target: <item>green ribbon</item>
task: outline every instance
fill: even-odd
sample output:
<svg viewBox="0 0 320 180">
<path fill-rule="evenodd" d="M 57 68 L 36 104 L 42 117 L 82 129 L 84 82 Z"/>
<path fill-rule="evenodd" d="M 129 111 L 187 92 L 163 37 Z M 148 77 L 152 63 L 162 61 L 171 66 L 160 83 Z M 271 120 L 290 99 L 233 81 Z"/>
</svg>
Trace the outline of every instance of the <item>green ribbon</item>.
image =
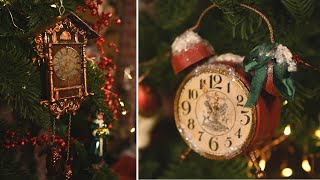
<svg viewBox="0 0 320 180">
<path fill-rule="evenodd" d="M 254 71 L 254 74 L 251 82 L 251 86 L 247 102 L 246 101 L 245 107 L 251 107 L 256 105 L 258 98 L 263 87 L 267 76 L 268 70 L 268 63 L 271 62 L 273 63 L 273 82 L 275 86 L 279 92 L 282 96 L 290 101 L 292 101 L 295 92 L 295 88 L 291 77 L 291 73 L 288 70 L 288 64 L 285 62 L 281 63 L 277 63 L 274 54 L 277 48 L 278 44 L 276 43 L 266 43 L 259 45 L 252 50 L 245 58 L 243 62 L 245 72 Z"/>
</svg>

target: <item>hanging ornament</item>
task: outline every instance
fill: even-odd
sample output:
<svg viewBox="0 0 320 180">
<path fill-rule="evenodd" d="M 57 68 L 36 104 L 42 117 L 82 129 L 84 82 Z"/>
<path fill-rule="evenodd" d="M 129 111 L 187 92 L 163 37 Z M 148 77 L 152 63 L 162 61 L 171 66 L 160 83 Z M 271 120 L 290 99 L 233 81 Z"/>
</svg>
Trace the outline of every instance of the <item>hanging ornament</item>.
<svg viewBox="0 0 320 180">
<path fill-rule="evenodd" d="M 188 30 L 176 38 L 171 47 L 172 49 L 172 66 L 175 73 L 176 74 L 177 74 L 188 67 L 197 62 L 205 58 L 213 55 L 214 54 L 214 50 L 212 46 L 205 40 L 201 38 L 198 34 L 191 30 Z"/>
<path fill-rule="evenodd" d="M 251 160 L 256 170 L 256 178 L 264 178 L 265 174 L 258 164 L 257 157 L 255 150 L 264 145 L 273 137 L 279 124 L 281 108 L 280 97 L 272 95 L 275 93 L 266 93 L 260 94 L 267 76 L 268 64 L 273 58 L 276 61 L 272 64 L 273 82 L 281 94 L 284 84 L 288 84 L 288 91 L 284 91 L 291 97 L 292 88 L 290 79 L 287 71 L 291 71 L 295 70 L 295 65 L 290 56 L 291 53 L 284 46 L 274 43 L 273 32 L 272 27 L 268 19 L 259 11 L 245 4 L 239 3 L 239 5 L 256 13 L 264 19 L 268 26 L 270 33 L 270 44 L 266 43 L 257 47 L 245 58 L 230 53 L 224 54 L 200 65 L 200 61 L 205 62 L 204 58 L 209 56 L 209 51 L 204 47 L 210 47 L 210 45 L 204 46 L 203 42 L 207 42 L 196 36 L 192 31 L 198 27 L 203 16 L 207 11 L 218 6 L 214 3 L 203 12 L 198 20 L 197 24 L 176 39 L 172 45 L 172 65 L 176 74 L 190 66 L 195 65 L 182 81 L 176 93 L 174 104 L 174 115 L 177 128 L 184 141 L 189 145 L 188 149 L 180 156 L 182 160 L 186 159 L 188 155 L 192 150 L 204 157 L 215 160 L 229 160 L 246 154 Z M 189 54 L 183 52 L 189 52 L 192 46 L 188 44 L 203 43 L 194 51 L 199 51 L 200 55 L 194 58 L 195 52 Z M 254 74 L 246 73 L 251 70 L 255 70 Z M 280 85 L 282 89 L 279 90 Z"/>
<path fill-rule="evenodd" d="M 92 121 L 91 128 L 92 131 L 91 136 L 92 134 L 91 146 L 90 150 L 92 155 L 92 159 L 93 163 L 97 163 L 101 162 L 102 159 L 103 161 L 104 153 L 105 151 L 106 153 L 106 142 L 107 138 L 110 133 L 108 126 L 104 121 L 103 116 L 104 118 L 104 113 L 102 112 L 97 112 L 96 115 L 96 119 Z"/>
<path fill-rule="evenodd" d="M 139 112 L 142 116 L 149 117 L 157 113 L 161 106 L 161 101 L 159 96 L 157 92 L 150 86 L 146 84 L 140 83 L 138 89 L 138 96 Z"/>
<path fill-rule="evenodd" d="M 42 87 L 41 104 L 48 108 L 55 117 L 58 120 L 62 114 L 69 114 L 68 129 L 67 155 L 65 169 L 65 178 L 70 180 L 72 173 L 69 156 L 70 157 L 71 120 L 73 116 L 80 107 L 80 105 L 84 100 L 90 94 L 87 89 L 87 68 L 86 47 L 89 39 L 100 38 L 99 34 L 74 13 L 64 14 L 65 10 L 63 3 L 63 0 L 60 0 L 60 5 L 58 9 L 60 15 L 41 32 L 34 37 L 34 48 L 41 59 L 40 63 L 41 83 Z M 50 147 L 50 151 L 48 154 L 48 158 L 53 158 L 47 161 L 48 172 L 52 173 L 59 169 L 59 164 L 60 160 L 59 151 L 56 147 Z M 54 133 L 53 140 L 55 135 Z"/>
</svg>

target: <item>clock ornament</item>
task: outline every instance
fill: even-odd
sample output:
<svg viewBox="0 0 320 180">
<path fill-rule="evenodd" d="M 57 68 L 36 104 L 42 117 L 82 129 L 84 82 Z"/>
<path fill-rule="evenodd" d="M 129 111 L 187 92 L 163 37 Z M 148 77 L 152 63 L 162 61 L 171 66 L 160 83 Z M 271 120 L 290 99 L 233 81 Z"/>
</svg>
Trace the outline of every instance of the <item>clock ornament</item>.
<svg viewBox="0 0 320 180">
<path fill-rule="evenodd" d="M 204 14 L 211 9 L 218 6 L 214 4 L 207 8 L 201 15 L 196 25 L 188 30 L 180 36 L 176 38 L 172 46 L 172 64 L 175 75 L 188 69 L 189 72 L 180 84 L 175 96 L 174 107 L 174 115 L 177 128 L 180 134 L 189 147 L 186 152 L 181 155 L 181 159 L 185 159 L 192 150 L 207 158 L 215 160 L 229 160 L 245 154 L 252 160 L 257 170 L 256 174 L 258 178 L 266 177 L 264 173 L 257 164 L 255 150 L 261 147 L 274 136 L 279 123 L 281 106 L 279 93 L 289 100 L 293 98 L 294 90 L 290 74 L 290 72 L 296 69 L 291 53 L 286 47 L 274 42 L 272 26 L 267 18 L 259 11 L 249 6 L 240 3 L 240 6 L 251 10 L 260 15 L 266 22 L 270 31 L 270 35 L 271 43 L 266 43 L 258 46 L 251 51 L 245 58 L 231 53 L 212 58 L 206 63 L 198 64 L 214 54 L 213 48 L 194 31 L 199 25 Z M 268 89 L 264 84 L 269 84 Z M 254 70 L 254 74 L 248 73 Z"/>
<path fill-rule="evenodd" d="M 62 17 L 58 18 L 42 32 L 37 35 L 34 40 L 35 45 L 35 49 L 41 59 L 40 64 L 42 91 L 42 98 L 45 100 L 40 103 L 49 108 L 51 112 L 55 115 L 58 120 L 63 113 L 74 113 L 80 106 L 80 104 L 89 94 L 87 90 L 86 59 L 86 51 L 85 51 L 88 39 L 98 38 L 99 36 L 93 29 L 72 12 Z"/>
<path fill-rule="evenodd" d="M 52 130 L 53 136 L 47 160 L 47 168 L 49 174 L 57 174 L 60 168 L 61 156 L 60 154 L 61 150 L 55 142 L 55 129 L 56 119 L 59 119 L 62 114 L 69 114 L 68 125 L 68 135 L 66 159 L 64 170 L 66 179 L 70 179 L 72 176 L 72 170 L 70 162 L 70 135 L 72 115 L 75 115 L 75 111 L 80 108 L 80 105 L 84 98 L 89 95 L 87 88 L 86 59 L 86 46 L 89 39 L 98 38 L 99 36 L 93 29 L 72 12 L 70 13 L 60 16 L 40 33 L 36 35 L 34 39 L 35 49 L 41 59 L 39 63 L 41 76 L 42 96 L 43 101 L 41 103 L 50 110 L 55 117 Z M 63 4 L 62 3 L 58 11 L 61 13 L 62 8 L 64 12 Z"/>
</svg>

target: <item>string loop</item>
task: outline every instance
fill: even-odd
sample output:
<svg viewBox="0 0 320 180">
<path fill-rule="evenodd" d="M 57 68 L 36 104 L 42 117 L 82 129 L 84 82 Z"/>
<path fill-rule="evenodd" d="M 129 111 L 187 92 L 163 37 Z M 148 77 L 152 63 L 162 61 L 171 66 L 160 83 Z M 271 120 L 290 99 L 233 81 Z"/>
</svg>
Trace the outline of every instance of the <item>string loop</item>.
<svg viewBox="0 0 320 180">
<path fill-rule="evenodd" d="M 65 8 L 63 4 L 63 0 L 60 0 L 60 6 L 58 10 L 59 10 L 59 14 L 61 15 L 64 14 L 65 10 Z"/>
<path fill-rule="evenodd" d="M 240 6 L 250 10 L 254 12 L 263 18 L 263 19 L 266 23 L 268 27 L 270 35 L 270 39 L 271 43 L 273 43 L 275 42 L 274 37 L 273 29 L 271 24 L 269 20 L 263 13 L 256 9 L 248 5 L 241 3 L 239 3 Z M 192 28 L 191 26 L 190 30 L 194 31 L 195 30 L 199 27 L 200 24 L 204 15 L 210 10 L 215 8 L 215 7 L 219 8 L 217 4 L 213 3 L 213 4 L 206 8 L 201 14 L 196 23 Z"/>
</svg>

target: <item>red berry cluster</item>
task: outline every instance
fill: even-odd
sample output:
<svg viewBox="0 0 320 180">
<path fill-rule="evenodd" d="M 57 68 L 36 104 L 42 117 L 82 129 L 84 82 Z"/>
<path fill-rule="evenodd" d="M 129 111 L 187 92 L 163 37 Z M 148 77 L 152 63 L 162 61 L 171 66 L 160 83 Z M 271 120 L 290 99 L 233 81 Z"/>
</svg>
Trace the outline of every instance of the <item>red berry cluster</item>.
<svg viewBox="0 0 320 180">
<path fill-rule="evenodd" d="M 104 45 L 106 42 L 103 36 L 102 36 L 95 41 L 98 50 L 99 50 L 100 54 L 100 60 L 98 63 L 98 67 L 102 69 L 105 73 L 105 84 L 102 88 L 105 92 L 105 101 L 110 108 L 105 111 L 111 111 L 113 114 L 113 119 L 118 120 L 118 111 L 119 105 L 118 94 L 111 91 L 114 80 L 113 73 L 116 69 L 116 65 L 113 63 L 113 59 L 105 56 Z M 98 12 L 99 7 L 103 2 L 103 0 L 87 0 L 85 3 L 85 7 L 79 6 L 77 7 L 77 11 L 81 11 L 85 13 L 89 13 L 93 16 L 97 17 L 96 23 L 92 25 L 92 28 L 100 34 L 103 27 L 109 27 L 113 22 L 117 25 L 121 23 L 121 19 L 114 17 L 112 13 L 108 12 Z M 108 48 L 113 48 L 115 53 L 119 54 L 119 50 L 114 42 L 110 41 L 106 43 Z M 109 124 L 108 128 L 112 128 L 112 124 Z"/>
<path fill-rule="evenodd" d="M 49 145 L 52 141 L 53 139 L 53 144 L 54 144 L 62 148 L 66 151 L 66 142 L 62 139 L 56 136 L 50 135 L 44 135 L 33 137 L 30 136 L 30 132 L 29 131 L 23 132 L 24 131 L 18 129 L 16 132 L 12 131 L 9 129 L 7 129 L 3 137 L 3 140 L 0 141 L 1 142 L 1 146 L 6 149 L 12 149 L 25 146 L 29 144 L 33 146 L 39 145 L 40 146 L 45 145 Z M 75 140 L 73 137 L 71 140 L 73 143 Z"/>
</svg>

